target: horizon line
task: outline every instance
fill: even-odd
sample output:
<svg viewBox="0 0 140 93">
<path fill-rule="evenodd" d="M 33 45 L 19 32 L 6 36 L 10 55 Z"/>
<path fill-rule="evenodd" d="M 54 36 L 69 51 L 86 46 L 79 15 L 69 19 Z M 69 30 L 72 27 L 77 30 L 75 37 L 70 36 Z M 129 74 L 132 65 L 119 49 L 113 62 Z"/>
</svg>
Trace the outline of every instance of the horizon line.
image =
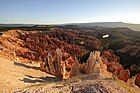
<svg viewBox="0 0 140 93">
<path fill-rule="evenodd" d="M 140 23 L 133 23 L 120 21 L 102 21 L 104 22 L 101 21 L 99 22 L 61 22 L 47 23 L 39 23 L 41 22 L 37 23 L 32 23 L 18 22 L 0 22 L 0 24 L 23 24 L 27 25 L 25 24 L 38 25 L 56 25 L 69 24 L 73 24 L 86 23 L 119 23 L 132 24 L 140 24 Z"/>
</svg>

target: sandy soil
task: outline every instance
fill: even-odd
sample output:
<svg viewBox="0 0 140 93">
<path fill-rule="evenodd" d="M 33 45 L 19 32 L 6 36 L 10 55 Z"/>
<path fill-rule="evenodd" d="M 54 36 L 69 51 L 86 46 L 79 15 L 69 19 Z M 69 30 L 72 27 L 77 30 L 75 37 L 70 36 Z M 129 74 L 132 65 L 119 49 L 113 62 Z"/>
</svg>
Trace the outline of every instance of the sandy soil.
<svg viewBox="0 0 140 93">
<path fill-rule="evenodd" d="M 55 77 L 44 72 L 41 72 L 38 68 L 39 65 L 31 64 L 25 64 L 11 61 L 6 59 L 0 58 L 0 93 L 61 93 L 74 93 L 72 92 L 81 93 L 81 92 L 85 93 L 85 91 L 90 91 L 90 93 L 94 91 L 97 93 L 101 93 L 101 91 L 105 93 L 105 92 L 112 93 L 139 93 L 139 88 L 133 87 L 128 86 L 126 83 L 121 81 L 121 85 L 120 82 L 113 81 L 110 79 L 105 79 L 99 75 L 94 74 L 88 75 L 82 75 L 75 77 L 72 78 L 65 81 L 57 80 L 59 79 Z"/>
<path fill-rule="evenodd" d="M 14 62 L 6 59 L 0 58 L 0 93 L 2 92 L 6 92 L 7 93 L 8 91 L 21 89 L 26 88 L 29 86 L 36 85 L 36 84 L 40 84 L 42 82 L 46 81 L 47 78 L 45 77 L 53 77 L 53 76 L 48 74 L 44 72 L 42 72 L 38 69 L 38 65 L 32 64 L 26 64 Z"/>
<path fill-rule="evenodd" d="M 131 87 L 129 86 L 124 82 L 119 80 L 115 80 L 115 81 L 111 79 L 107 78 L 109 79 L 103 77 L 99 74 L 98 74 L 92 73 L 94 74 L 86 75 L 81 75 L 70 78 L 66 80 L 59 81 L 52 83 L 49 84 L 47 83 L 42 84 L 38 86 L 34 86 L 27 88 L 24 89 L 19 91 L 13 91 L 13 93 L 140 93 L 140 89 L 135 87 Z M 120 81 L 119 84 L 117 81 Z M 120 84 L 121 81 L 122 84 Z"/>
</svg>

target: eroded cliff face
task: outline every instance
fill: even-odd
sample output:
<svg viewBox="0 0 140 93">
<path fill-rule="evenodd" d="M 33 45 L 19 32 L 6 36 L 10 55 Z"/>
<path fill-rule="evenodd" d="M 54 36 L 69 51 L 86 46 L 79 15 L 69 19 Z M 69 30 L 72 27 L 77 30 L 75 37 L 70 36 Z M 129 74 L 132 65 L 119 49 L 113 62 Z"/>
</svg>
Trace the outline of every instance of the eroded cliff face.
<svg viewBox="0 0 140 93">
<path fill-rule="evenodd" d="M 34 31 L 27 32 L 29 31 L 25 31 L 13 30 L 15 31 L 10 31 L 3 33 L 3 34 L 0 38 L 0 56 L 5 57 L 14 61 L 30 63 L 40 63 L 40 70 L 41 70 L 54 75 L 60 78 L 65 79 L 82 74 L 86 74 L 97 73 L 107 78 L 111 78 L 113 76 L 117 77 L 123 81 L 127 81 L 130 76 L 130 74 L 129 70 L 124 70 L 124 67 L 119 63 L 120 61 L 119 57 L 116 56 L 111 50 L 99 52 L 100 51 L 94 51 L 90 53 L 90 51 L 93 50 L 100 50 L 101 45 L 99 40 L 97 38 L 93 37 L 87 37 L 86 35 L 82 34 L 74 33 L 66 31 L 48 31 L 44 32 Z M 136 82 L 136 84 L 139 85 L 139 80 L 137 77 Z M 81 61 L 80 59 L 84 57 L 85 55 L 88 56 Z M 87 55 L 89 52 L 90 54 L 89 56 Z"/>
<path fill-rule="evenodd" d="M 120 61 L 119 57 L 118 57 L 114 54 L 112 50 L 107 50 L 109 51 L 104 51 L 102 56 L 103 58 L 103 64 L 104 62 L 107 66 L 107 70 L 111 72 L 115 75 L 120 79 L 126 82 L 130 76 L 130 73 L 128 69 L 124 70 L 124 67 L 119 63 Z"/>
<path fill-rule="evenodd" d="M 59 31 L 50 31 L 42 32 L 36 31 L 32 32 L 15 30 L 14 31 L 10 31 L 3 33 L 3 35 L 1 37 L 1 55 L 6 56 L 10 56 L 6 58 L 8 58 L 15 61 L 28 62 L 33 62 L 33 61 L 42 63 L 41 64 L 41 70 L 51 74 L 57 75 L 62 78 L 63 77 L 69 77 L 70 75 L 70 74 L 67 76 L 60 75 L 62 71 L 60 71 L 65 69 L 63 68 L 64 66 L 68 73 L 68 71 L 71 70 L 71 67 L 76 68 L 73 64 L 72 66 L 73 62 L 75 65 L 75 61 L 77 58 L 79 59 L 88 52 L 90 51 L 88 50 L 87 50 L 85 46 L 90 46 L 91 48 L 94 44 L 94 47 L 92 48 L 99 49 L 100 45 L 100 41 L 97 39 L 93 37 L 84 37 L 86 36 L 81 37 L 76 34 L 72 34 L 71 32 Z M 81 45 L 80 46 L 82 40 L 84 43 Z M 76 62 L 79 63 L 78 59 Z M 85 39 L 89 39 L 88 41 Z"/>
</svg>

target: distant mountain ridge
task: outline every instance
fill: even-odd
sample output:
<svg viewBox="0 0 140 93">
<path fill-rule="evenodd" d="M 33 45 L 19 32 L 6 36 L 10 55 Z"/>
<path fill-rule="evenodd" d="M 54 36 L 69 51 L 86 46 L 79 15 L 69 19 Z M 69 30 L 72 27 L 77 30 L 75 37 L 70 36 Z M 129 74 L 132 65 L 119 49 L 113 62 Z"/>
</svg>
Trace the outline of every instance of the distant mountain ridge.
<svg viewBox="0 0 140 93">
<path fill-rule="evenodd" d="M 30 27 L 34 26 L 34 24 L 0 24 L 0 27 Z"/>
<path fill-rule="evenodd" d="M 140 24 L 133 24 L 129 23 L 117 22 L 92 22 L 90 23 L 75 23 L 61 24 L 61 26 L 63 25 L 64 26 L 69 25 L 73 25 L 77 26 L 75 25 L 82 27 L 92 27 L 96 26 L 107 27 L 111 28 L 122 27 L 127 27 L 135 31 L 140 31 Z M 30 27 L 35 26 L 38 24 L 0 24 L 0 27 Z M 55 24 L 55 26 L 60 25 L 60 24 Z M 40 26 L 39 24 L 38 26 Z M 42 24 L 41 26 L 43 26 Z"/>
<path fill-rule="evenodd" d="M 92 27 L 97 26 L 108 27 L 112 28 L 119 27 L 127 27 L 135 31 L 140 31 L 140 24 L 134 24 L 119 22 L 97 22 L 95 23 L 77 23 L 67 24 L 70 25 L 75 25 L 83 27 Z"/>
</svg>

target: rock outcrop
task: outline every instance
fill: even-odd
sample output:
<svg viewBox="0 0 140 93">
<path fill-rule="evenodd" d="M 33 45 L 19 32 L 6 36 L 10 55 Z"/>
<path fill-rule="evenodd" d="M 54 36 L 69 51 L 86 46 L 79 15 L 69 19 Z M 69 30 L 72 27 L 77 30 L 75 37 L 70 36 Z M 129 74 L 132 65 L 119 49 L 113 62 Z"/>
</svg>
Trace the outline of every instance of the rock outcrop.
<svg viewBox="0 0 140 93">
<path fill-rule="evenodd" d="M 101 55 L 100 57 L 100 52 L 98 51 L 93 52 L 95 51 L 91 52 L 89 57 L 87 61 L 87 63 L 84 63 L 84 67 L 81 67 L 84 69 L 81 69 L 83 73 L 84 71 L 86 74 L 97 73 L 107 78 L 112 78 L 112 74 L 107 71 L 107 68 L 106 63 L 105 65 L 102 61 Z"/>
</svg>

